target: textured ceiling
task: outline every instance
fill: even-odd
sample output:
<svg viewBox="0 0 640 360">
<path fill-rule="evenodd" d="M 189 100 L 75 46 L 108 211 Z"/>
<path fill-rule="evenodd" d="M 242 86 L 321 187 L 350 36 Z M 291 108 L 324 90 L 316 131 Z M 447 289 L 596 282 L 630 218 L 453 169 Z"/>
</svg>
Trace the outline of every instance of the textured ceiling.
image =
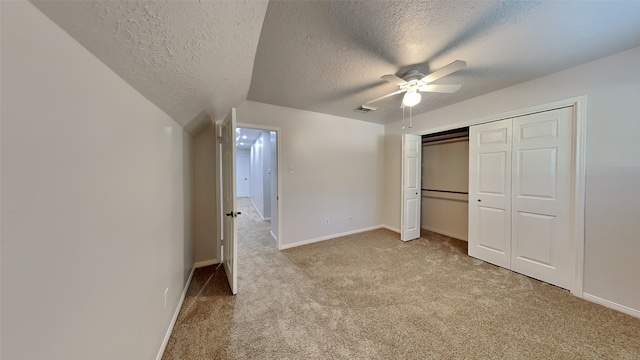
<svg viewBox="0 0 640 360">
<path fill-rule="evenodd" d="M 439 84 L 460 83 L 463 89 L 454 94 L 424 94 L 422 102 L 413 109 L 414 114 L 425 112 L 640 45 L 640 1 L 450 1 L 231 1 L 52 1 L 34 2 L 41 10 L 130 84 L 189 130 L 209 121 L 223 118 L 232 106 L 238 106 L 244 99 L 387 124 L 401 118 L 400 95 L 375 103 L 379 110 L 366 115 L 352 110 L 367 101 L 394 91 L 397 87 L 380 79 L 383 74 L 403 75 L 406 70 L 416 68 L 427 74 L 457 59 L 466 61 L 469 67 L 435 82 Z"/>
<path fill-rule="evenodd" d="M 209 115 L 214 119 L 223 119 L 232 106 L 236 106 L 246 99 L 251 77 L 255 53 L 268 2 L 264 1 L 108 1 L 33 1 L 36 6 L 132 86 L 186 128 L 196 128 L 209 121 Z"/>
<path fill-rule="evenodd" d="M 380 109 L 365 115 L 352 110 L 367 101 L 397 90 L 397 86 L 379 79 L 384 74 L 402 75 L 409 69 L 416 68 L 427 74 L 457 59 L 467 61 L 469 67 L 433 83 L 442 84 L 462 84 L 462 90 L 454 94 L 424 93 L 420 104 L 413 108 L 413 114 L 424 112 L 548 74 L 582 63 L 640 45 L 640 1 L 364 1 L 355 2 L 335 1 L 302 2 L 270 1 L 257 51 L 248 99 L 256 101 L 383 123 L 400 120 L 402 116 L 401 94 L 373 104 Z"/>
</svg>

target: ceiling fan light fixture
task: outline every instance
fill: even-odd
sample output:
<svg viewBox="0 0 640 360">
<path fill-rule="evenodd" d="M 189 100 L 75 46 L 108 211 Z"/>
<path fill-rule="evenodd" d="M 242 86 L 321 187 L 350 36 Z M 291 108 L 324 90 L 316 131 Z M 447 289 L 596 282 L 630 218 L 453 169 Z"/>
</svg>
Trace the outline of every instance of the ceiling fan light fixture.
<svg viewBox="0 0 640 360">
<path fill-rule="evenodd" d="M 421 94 L 415 90 L 407 91 L 403 98 L 403 105 L 407 107 L 412 107 L 418 104 L 421 100 Z"/>
</svg>

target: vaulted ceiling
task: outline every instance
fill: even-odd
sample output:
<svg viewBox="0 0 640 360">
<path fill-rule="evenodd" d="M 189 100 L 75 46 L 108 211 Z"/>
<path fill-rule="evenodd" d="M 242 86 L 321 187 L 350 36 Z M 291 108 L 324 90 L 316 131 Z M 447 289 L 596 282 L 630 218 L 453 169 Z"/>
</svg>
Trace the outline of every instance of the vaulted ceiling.
<svg viewBox="0 0 640 360">
<path fill-rule="evenodd" d="M 397 86 L 379 79 L 384 74 L 403 75 L 407 70 L 416 69 L 427 74 L 457 59 L 467 61 L 468 67 L 436 82 L 440 84 L 462 84 L 462 89 L 454 94 L 425 93 L 420 104 L 413 108 L 414 115 L 539 77 L 640 45 L 640 1 L 454 1 L 448 0 L 418 1 L 108 1 L 34 1 L 36 6 L 132 86 L 190 131 L 207 122 L 223 118 L 232 107 L 249 100 L 380 123 L 389 123 L 400 119 L 402 94 L 374 103 L 379 109 L 366 115 L 353 110 L 369 100 L 397 90 Z"/>
</svg>

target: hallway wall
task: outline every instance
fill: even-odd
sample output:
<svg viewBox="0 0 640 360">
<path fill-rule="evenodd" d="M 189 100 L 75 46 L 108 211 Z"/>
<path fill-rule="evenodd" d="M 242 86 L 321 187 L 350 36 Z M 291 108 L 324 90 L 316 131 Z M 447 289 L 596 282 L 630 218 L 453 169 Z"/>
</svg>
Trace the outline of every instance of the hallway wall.
<svg viewBox="0 0 640 360">
<path fill-rule="evenodd" d="M 251 171 L 250 194 L 251 200 L 260 215 L 263 219 L 270 219 L 271 215 L 271 143 L 270 136 L 268 131 L 262 131 L 259 136 L 251 147 Z"/>
</svg>

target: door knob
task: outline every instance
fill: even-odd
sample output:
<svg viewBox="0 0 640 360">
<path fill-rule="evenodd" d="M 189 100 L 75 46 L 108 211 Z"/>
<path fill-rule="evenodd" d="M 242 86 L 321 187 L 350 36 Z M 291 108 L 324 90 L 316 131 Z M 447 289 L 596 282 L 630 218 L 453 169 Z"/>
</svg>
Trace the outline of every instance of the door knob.
<svg viewBox="0 0 640 360">
<path fill-rule="evenodd" d="M 236 216 L 241 215 L 241 212 L 228 212 L 230 213 L 226 213 L 225 215 L 231 217 L 238 217 Z"/>
</svg>

